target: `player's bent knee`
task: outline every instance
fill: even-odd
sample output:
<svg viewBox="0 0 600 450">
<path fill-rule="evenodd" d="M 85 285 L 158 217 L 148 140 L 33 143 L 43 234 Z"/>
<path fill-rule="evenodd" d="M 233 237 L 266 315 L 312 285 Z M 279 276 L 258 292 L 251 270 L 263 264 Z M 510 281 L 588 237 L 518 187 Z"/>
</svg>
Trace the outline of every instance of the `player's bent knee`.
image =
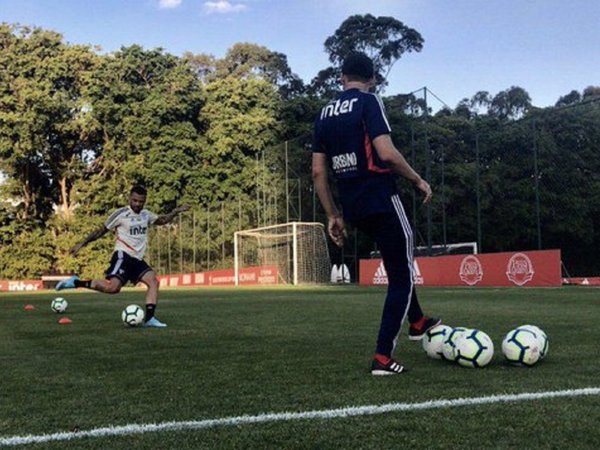
<svg viewBox="0 0 600 450">
<path fill-rule="evenodd" d="M 111 281 L 105 286 L 105 288 L 104 292 L 110 294 L 115 294 L 119 293 L 121 289 L 121 285 L 117 282 Z"/>
<path fill-rule="evenodd" d="M 157 277 L 151 277 L 147 280 L 145 280 L 149 288 L 158 289 L 159 285 L 159 282 Z"/>
</svg>

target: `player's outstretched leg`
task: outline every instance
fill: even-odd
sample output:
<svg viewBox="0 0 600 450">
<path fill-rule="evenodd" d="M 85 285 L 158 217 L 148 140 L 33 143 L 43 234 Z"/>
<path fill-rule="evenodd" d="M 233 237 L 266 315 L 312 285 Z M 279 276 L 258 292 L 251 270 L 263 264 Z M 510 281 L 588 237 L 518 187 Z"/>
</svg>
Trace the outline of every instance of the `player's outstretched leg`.
<svg viewBox="0 0 600 450">
<path fill-rule="evenodd" d="M 77 281 L 79 281 L 79 276 L 75 275 L 67 279 L 61 281 L 56 285 L 55 289 L 58 291 L 65 289 L 73 289 L 77 287 L 75 283 Z"/>
<path fill-rule="evenodd" d="M 167 324 L 160 322 L 156 317 L 152 317 L 144 322 L 143 326 L 145 327 L 149 327 L 162 328 L 167 327 Z"/>
</svg>

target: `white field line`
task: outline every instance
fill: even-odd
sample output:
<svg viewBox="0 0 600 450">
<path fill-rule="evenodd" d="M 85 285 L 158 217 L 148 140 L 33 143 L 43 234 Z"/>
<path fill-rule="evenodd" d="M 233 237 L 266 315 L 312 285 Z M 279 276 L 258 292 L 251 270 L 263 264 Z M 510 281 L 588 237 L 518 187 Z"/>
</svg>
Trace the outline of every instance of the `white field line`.
<svg viewBox="0 0 600 450">
<path fill-rule="evenodd" d="M 176 421 L 148 424 L 132 424 L 121 426 L 109 426 L 86 431 L 72 432 L 63 432 L 50 434 L 0 437 L 0 446 L 11 446 L 58 441 L 69 441 L 74 439 L 103 437 L 138 434 L 165 431 L 198 430 L 210 428 L 272 422 L 313 419 L 329 419 L 382 414 L 391 412 L 410 411 L 501 403 L 518 402 L 565 397 L 592 396 L 600 395 L 600 388 L 590 387 L 589 388 L 531 393 L 511 394 L 469 398 L 461 398 L 449 400 L 435 400 L 417 403 L 395 403 L 341 408 L 337 409 L 296 412 L 270 413 L 194 421 Z"/>
</svg>

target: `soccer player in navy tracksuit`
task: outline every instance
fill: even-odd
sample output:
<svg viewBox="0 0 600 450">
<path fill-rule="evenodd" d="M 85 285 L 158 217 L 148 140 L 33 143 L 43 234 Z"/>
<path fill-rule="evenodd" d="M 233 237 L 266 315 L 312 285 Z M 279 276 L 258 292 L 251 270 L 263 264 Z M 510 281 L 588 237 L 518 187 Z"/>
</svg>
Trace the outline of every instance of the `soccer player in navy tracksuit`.
<svg viewBox="0 0 600 450">
<path fill-rule="evenodd" d="M 408 314 L 410 340 L 420 340 L 428 330 L 440 323 L 440 319 L 425 317 L 416 298 L 413 279 L 413 243 L 412 230 L 397 192 L 396 174 L 408 178 L 424 195 L 424 202 L 428 202 L 433 194 L 429 184 L 419 176 L 395 147 L 390 136 L 391 132 L 380 97 L 368 92 L 374 81 L 374 68 L 371 59 L 362 53 L 351 53 L 342 64 L 342 83 L 345 91 L 322 109 L 315 121 L 315 134 L 312 159 L 312 171 L 315 188 L 328 218 L 328 233 L 337 246 L 343 246 L 345 219 L 376 241 L 381 253 L 389 281 L 375 353 L 371 367 L 372 375 L 390 375 L 402 373 L 406 368 L 391 357 L 404 319 Z M 343 219 L 334 202 L 328 180 L 328 165 L 336 178 L 343 215 Z"/>
</svg>

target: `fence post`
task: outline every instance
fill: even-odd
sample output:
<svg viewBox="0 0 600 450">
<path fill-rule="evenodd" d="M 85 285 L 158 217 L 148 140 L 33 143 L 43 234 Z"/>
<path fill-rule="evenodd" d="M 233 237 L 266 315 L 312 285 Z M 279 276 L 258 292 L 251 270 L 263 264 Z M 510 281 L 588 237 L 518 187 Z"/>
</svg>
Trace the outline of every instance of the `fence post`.
<svg viewBox="0 0 600 450">
<path fill-rule="evenodd" d="M 535 207 L 536 215 L 537 237 L 537 243 L 538 251 L 542 249 L 541 223 L 540 216 L 540 206 L 539 183 L 538 153 L 537 144 L 537 134 L 536 130 L 535 119 L 533 119 L 532 122 L 533 151 L 534 161 L 534 176 L 535 182 L 534 186 L 535 190 Z"/>
<path fill-rule="evenodd" d="M 477 237 L 478 251 L 481 253 L 482 249 L 481 238 L 482 240 L 481 231 L 481 215 L 480 192 L 480 159 L 479 136 L 479 132 L 475 136 L 476 163 L 476 200 L 477 222 Z"/>
</svg>

